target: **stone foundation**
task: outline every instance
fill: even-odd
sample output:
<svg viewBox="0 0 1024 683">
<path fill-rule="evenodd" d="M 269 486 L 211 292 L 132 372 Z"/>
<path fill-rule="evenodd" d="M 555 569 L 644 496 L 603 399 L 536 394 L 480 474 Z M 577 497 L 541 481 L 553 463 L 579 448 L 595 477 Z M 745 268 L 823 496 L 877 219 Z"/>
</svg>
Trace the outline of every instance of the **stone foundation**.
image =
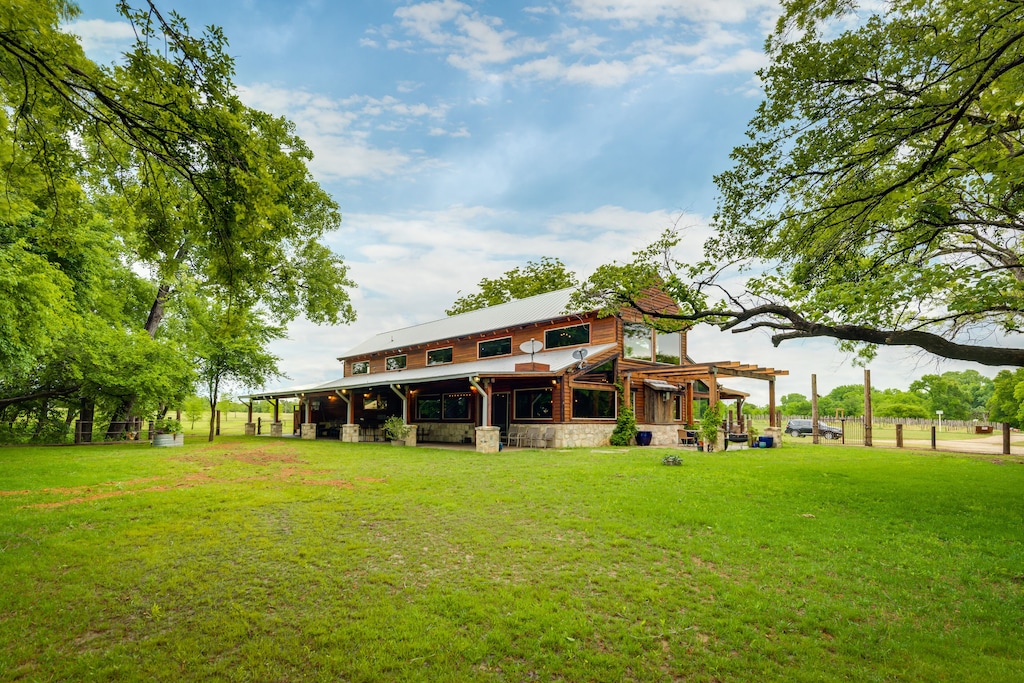
<svg viewBox="0 0 1024 683">
<path fill-rule="evenodd" d="M 250 436 L 256 436 L 256 423 L 245 423 L 245 435 Z"/>
<path fill-rule="evenodd" d="M 300 433 L 302 439 L 316 439 L 316 429 L 317 425 L 314 423 L 302 423 L 300 427 Z"/>
<path fill-rule="evenodd" d="M 272 422 L 271 425 L 271 436 L 278 437 L 283 436 L 283 422 Z"/>
<path fill-rule="evenodd" d="M 480 453 L 496 453 L 500 451 L 500 427 L 481 426 L 475 428 L 476 440 L 476 451 Z"/>
<path fill-rule="evenodd" d="M 423 423 L 418 425 L 410 425 L 419 428 L 418 440 L 422 442 L 457 443 L 473 443 L 476 427 L 470 423 Z"/>
<path fill-rule="evenodd" d="M 341 441 L 347 443 L 358 443 L 360 439 L 360 427 L 356 424 L 343 424 L 339 435 Z"/>
</svg>

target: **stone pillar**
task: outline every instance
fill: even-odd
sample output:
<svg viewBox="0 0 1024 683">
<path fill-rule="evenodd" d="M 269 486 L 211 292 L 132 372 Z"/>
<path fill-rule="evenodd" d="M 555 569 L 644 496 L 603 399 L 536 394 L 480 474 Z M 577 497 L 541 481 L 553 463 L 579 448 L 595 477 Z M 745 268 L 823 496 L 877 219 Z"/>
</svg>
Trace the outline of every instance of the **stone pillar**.
<svg viewBox="0 0 1024 683">
<path fill-rule="evenodd" d="M 417 425 L 408 425 L 409 432 L 405 439 L 406 446 L 410 446 L 413 447 L 417 446 Z"/>
<path fill-rule="evenodd" d="M 773 447 L 781 447 L 782 443 L 782 439 L 783 429 L 777 425 L 773 427 L 769 427 L 764 430 L 764 435 L 773 437 Z"/>
<path fill-rule="evenodd" d="M 484 426 L 476 427 L 476 451 L 480 453 L 497 453 L 500 449 L 500 427 Z"/>
<path fill-rule="evenodd" d="M 359 424 L 343 424 L 340 435 L 341 441 L 347 443 L 359 443 Z"/>
<path fill-rule="evenodd" d="M 283 436 L 283 423 L 279 421 L 271 422 L 271 436 L 279 437 Z"/>
<path fill-rule="evenodd" d="M 252 436 L 256 435 L 256 423 L 252 422 L 247 422 L 244 427 L 245 429 L 245 435 Z"/>
<path fill-rule="evenodd" d="M 308 422 L 300 424 L 300 434 L 302 439 L 316 439 L 316 423 L 309 423 Z"/>
</svg>

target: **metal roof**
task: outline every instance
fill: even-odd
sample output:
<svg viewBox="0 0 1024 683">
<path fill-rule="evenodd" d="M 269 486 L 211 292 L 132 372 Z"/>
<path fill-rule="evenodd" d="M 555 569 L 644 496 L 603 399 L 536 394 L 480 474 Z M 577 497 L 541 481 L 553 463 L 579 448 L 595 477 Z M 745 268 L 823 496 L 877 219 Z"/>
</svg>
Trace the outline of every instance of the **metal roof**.
<svg viewBox="0 0 1024 683">
<path fill-rule="evenodd" d="M 587 357 L 596 356 L 615 348 L 615 343 L 594 346 L 576 347 L 537 352 L 532 362 L 551 366 L 548 371 L 516 372 L 515 365 L 529 362 L 529 355 L 519 354 L 462 363 L 344 377 L 321 384 L 284 390 L 254 393 L 241 398 L 253 399 L 281 398 L 346 389 L 354 389 L 392 384 L 413 384 L 463 378 L 475 376 L 488 376 L 509 375 L 526 376 L 533 374 L 548 376 L 559 373 L 580 362 L 572 353 L 584 347 L 588 351 Z"/>
<path fill-rule="evenodd" d="M 385 350 L 402 348 L 522 325 L 570 315 L 567 307 L 574 288 L 567 288 L 477 310 L 413 326 L 380 333 L 345 352 L 340 358 L 358 356 Z"/>
</svg>

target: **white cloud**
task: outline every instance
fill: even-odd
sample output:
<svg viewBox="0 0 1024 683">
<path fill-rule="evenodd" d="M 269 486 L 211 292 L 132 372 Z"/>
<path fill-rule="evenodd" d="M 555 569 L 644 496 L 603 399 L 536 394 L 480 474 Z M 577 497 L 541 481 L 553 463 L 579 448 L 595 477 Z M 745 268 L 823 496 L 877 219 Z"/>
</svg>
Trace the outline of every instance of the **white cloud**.
<svg viewBox="0 0 1024 683">
<path fill-rule="evenodd" d="M 132 25 L 125 21 L 111 21 L 99 19 L 75 20 L 65 27 L 67 31 L 79 37 L 82 46 L 86 53 L 94 60 L 101 63 L 108 63 L 117 59 L 132 46 L 136 36 Z"/>
<path fill-rule="evenodd" d="M 573 0 L 575 24 L 565 23 L 549 36 L 524 37 L 505 27 L 503 20 L 475 12 L 466 3 L 444 0 L 400 7 L 394 14 L 403 30 L 414 40 L 401 42 L 402 49 L 415 49 L 418 42 L 428 51 L 443 54 L 447 63 L 482 80 L 546 81 L 605 88 L 622 86 L 662 69 L 671 73 L 753 71 L 765 63 L 753 46 L 762 43 L 764 15 L 778 12 L 773 1 L 705 0 L 680 2 L 673 0 Z M 622 43 L 633 33 L 621 31 L 644 25 L 649 36 L 645 40 Z M 541 8 L 530 8 L 527 12 L 536 16 Z"/>
<path fill-rule="evenodd" d="M 769 8 L 776 9 L 778 3 L 773 0 L 570 0 L 577 16 L 591 20 L 617 21 L 627 25 L 644 24 L 653 24 L 670 19 L 685 19 L 703 21 L 735 23 L 745 21 Z"/>
<path fill-rule="evenodd" d="M 303 138 L 315 155 L 309 167 L 323 180 L 334 178 L 371 178 L 395 175 L 420 169 L 427 161 L 395 148 L 388 149 L 372 143 L 373 131 L 382 132 L 402 130 L 410 126 L 421 126 L 425 120 L 432 123 L 426 130 L 438 128 L 437 123 L 444 122 L 448 109 L 445 105 L 406 102 L 391 96 L 380 97 L 358 96 L 336 99 L 302 90 L 288 89 L 265 84 L 238 87 L 240 96 L 250 106 L 285 116 L 295 123 L 297 132 Z"/>
</svg>

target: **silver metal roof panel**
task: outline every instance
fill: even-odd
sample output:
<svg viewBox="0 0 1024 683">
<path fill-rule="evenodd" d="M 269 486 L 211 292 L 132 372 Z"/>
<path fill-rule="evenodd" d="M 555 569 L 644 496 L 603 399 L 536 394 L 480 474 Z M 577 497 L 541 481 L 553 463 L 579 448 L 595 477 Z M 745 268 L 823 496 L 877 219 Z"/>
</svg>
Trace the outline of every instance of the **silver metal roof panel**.
<svg viewBox="0 0 1024 683">
<path fill-rule="evenodd" d="M 374 336 L 345 352 L 340 358 L 358 356 L 391 349 L 397 349 L 527 324 L 572 314 L 566 310 L 574 288 L 567 288 L 473 311 L 417 325 L 381 333 Z"/>
</svg>

